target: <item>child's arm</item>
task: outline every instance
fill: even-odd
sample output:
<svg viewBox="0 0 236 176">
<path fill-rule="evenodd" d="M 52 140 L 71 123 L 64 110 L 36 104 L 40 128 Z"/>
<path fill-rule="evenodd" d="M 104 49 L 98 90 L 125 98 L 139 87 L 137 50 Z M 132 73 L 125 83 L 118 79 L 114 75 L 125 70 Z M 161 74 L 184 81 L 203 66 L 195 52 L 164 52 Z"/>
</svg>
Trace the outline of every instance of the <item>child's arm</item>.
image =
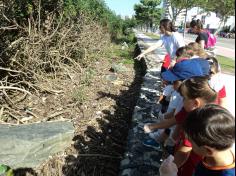
<svg viewBox="0 0 236 176">
<path fill-rule="evenodd" d="M 163 121 L 159 123 L 147 124 L 144 126 L 144 131 L 147 133 L 149 133 L 157 129 L 165 129 L 170 127 L 176 124 L 176 119 L 173 117 L 169 119 L 164 119 Z"/>
<path fill-rule="evenodd" d="M 159 103 L 166 97 L 163 95 L 164 94 L 160 95 L 159 100 L 158 98 L 158 103 Z"/>
<path fill-rule="evenodd" d="M 164 115 L 164 119 L 170 119 L 174 117 L 175 110 L 174 108 L 171 112 L 163 114 Z"/>
<path fill-rule="evenodd" d="M 151 46 L 140 54 L 140 55 L 135 58 L 135 59 L 139 60 L 147 54 L 153 51 L 162 46 L 162 42 L 163 44 L 162 40 L 158 40 L 158 42 Z"/>
<path fill-rule="evenodd" d="M 179 136 L 181 129 L 182 129 L 180 124 L 177 124 L 173 132 L 171 137 L 175 140 L 177 140 Z"/>
<path fill-rule="evenodd" d="M 192 150 L 192 148 L 190 147 L 182 146 L 181 145 L 175 154 L 174 158 L 174 162 L 177 166 L 179 168 L 185 164 L 185 163 L 188 159 Z"/>
</svg>

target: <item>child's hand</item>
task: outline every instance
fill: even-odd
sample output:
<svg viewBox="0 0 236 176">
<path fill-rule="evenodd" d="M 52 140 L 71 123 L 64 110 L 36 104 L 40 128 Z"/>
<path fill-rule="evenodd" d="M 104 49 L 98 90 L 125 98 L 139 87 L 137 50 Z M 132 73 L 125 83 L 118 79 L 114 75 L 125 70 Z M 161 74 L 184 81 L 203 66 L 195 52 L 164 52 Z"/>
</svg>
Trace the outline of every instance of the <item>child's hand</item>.
<svg viewBox="0 0 236 176">
<path fill-rule="evenodd" d="M 154 130 L 150 127 L 152 127 L 152 124 L 145 124 L 144 127 L 144 132 L 146 133 L 150 133 Z"/>
<path fill-rule="evenodd" d="M 174 161 L 174 157 L 171 155 L 165 160 L 164 160 L 160 167 L 159 172 L 160 172 L 160 176 L 177 176 L 178 169 L 176 165 L 173 161 Z"/>
<path fill-rule="evenodd" d="M 141 60 L 145 55 L 143 53 L 141 54 L 134 58 L 134 59 L 139 60 Z"/>
</svg>

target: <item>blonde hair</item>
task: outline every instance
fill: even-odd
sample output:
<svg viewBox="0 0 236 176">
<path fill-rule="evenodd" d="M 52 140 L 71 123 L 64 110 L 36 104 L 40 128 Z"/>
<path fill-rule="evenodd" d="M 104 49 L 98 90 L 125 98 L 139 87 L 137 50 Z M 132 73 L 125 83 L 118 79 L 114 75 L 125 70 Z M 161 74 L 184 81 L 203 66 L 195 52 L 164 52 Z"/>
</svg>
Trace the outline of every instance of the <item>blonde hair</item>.
<svg viewBox="0 0 236 176">
<path fill-rule="evenodd" d="M 188 44 L 187 47 L 188 53 L 192 56 L 196 55 L 200 57 L 201 58 L 207 58 L 208 56 L 208 55 L 204 50 L 199 43 L 195 42 L 192 42 Z"/>
</svg>

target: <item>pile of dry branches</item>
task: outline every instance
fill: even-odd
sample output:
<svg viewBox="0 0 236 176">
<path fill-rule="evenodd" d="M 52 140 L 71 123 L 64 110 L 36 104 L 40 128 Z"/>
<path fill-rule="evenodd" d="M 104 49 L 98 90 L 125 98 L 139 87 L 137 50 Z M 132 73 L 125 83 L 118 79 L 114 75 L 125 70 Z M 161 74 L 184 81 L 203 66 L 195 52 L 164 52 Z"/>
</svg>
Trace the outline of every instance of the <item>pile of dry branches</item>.
<svg viewBox="0 0 236 176">
<path fill-rule="evenodd" d="M 43 104 L 46 98 L 39 97 L 43 94 L 63 94 L 64 98 L 68 92 L 71 93 L 68 87 L 72 89 L 81 87 L 81 77 L 83 77 L 84 71 L 94 61 L 101 56 L 110 39 L 109 34 L 96 22 L 89 17 L 81 13 L 74 19 L 65 17 L 63 13 L 59 15 L 55 13 L 48 13 L 47 17 L 43 20 L 38 17 L 36 19 L 32 18 L 28 18 L 28 23 L 25 25 L 18 24 L 15 19 L 10 19 L 4 12 L 4 10 L 0 10 L 2 17 L 5 21 L 4 26 L 0 26 L 0 38 L 4 39 L 5 46 L 0 46 L 0 123 L 22 123 L 29 122 L 33 119 L 49 120 L 54 117 L 66 113 L 64 112 L 56 113 L 52 112 L 48 115 L 32 110 L 32 104 Z M 0 9 L 5 7 L 0 4 Z M 63 109 L 59 103 L 58 104 L 60 109 Z M 15 36 L 12 42 L 12 36 Z"/>
</svg>

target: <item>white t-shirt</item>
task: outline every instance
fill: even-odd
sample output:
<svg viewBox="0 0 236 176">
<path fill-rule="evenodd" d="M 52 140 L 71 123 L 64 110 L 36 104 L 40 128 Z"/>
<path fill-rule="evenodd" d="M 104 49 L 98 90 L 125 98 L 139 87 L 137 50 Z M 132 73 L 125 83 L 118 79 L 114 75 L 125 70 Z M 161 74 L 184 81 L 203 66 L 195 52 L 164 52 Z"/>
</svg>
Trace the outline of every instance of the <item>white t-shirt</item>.
<svg viewBox="0 0 236 176">
<path fill-rule="evenodd" d="M 222 80 L 221 73 L 216 73 L 218 74 L 214 74 L 211 78 L 209 82 L 210 86 L 217 92 L 219 92 L 224 86 L 224 84 Z"/>
<path fill-rule="evenodd" d="M 176 115 L 179 111 L 180 113 L 180 111 L 183 107 L 183 97 L 176 91 L 174 91 L 171 96 L 170 102 L 168 108 L 167 112 L 169 112 L 175 109 L 175 111 L 174 115 Z"/>
<path fill-rule="evenodd" d="M 169 85 L 165 86 L 165 87 L 163 91 L 163 96 L 165 96 L 167 101 L 170 101 L 171 96 L 174 91 L 175 91 L 173 87 L 173 85 Z"/>
<path fill-rule="evenodd" d="M 177 49 L 179 49 L 181 47 L 185 46 L 185 43 L 183 37 L 177 32 L 172 32 L 172 35 L 168 36 L 170 35 L 163 35 L 160 40 L 164 46 L 167 51 L 168 54 L 170 55 L 172 60 L 175 58 Z"/>
</svg>

